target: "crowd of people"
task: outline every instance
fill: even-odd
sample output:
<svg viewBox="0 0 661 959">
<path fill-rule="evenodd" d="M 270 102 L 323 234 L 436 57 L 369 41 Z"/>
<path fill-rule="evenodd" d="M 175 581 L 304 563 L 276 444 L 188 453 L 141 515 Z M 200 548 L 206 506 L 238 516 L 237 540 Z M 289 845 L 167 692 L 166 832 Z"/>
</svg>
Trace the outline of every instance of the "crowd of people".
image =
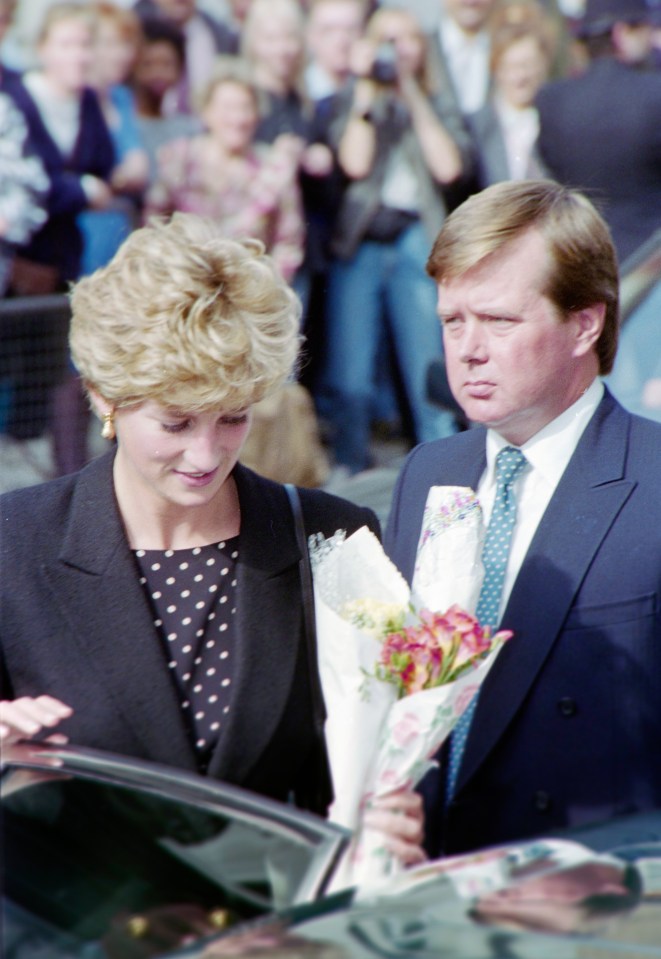
<svg viewBox="0 0 661 959">
<path fill-rule="evenodd" d="M 415 446 L 401 469 L 384 538 L 386 552 L 411 583 L 429 488 L 440 485 L 475 489 L 486 521 L 482 623 L 514 633 L 417 792 L 405 787 L 366 812 L 404 864 L 661 807 L 661 498 L 661 425 L 626 411 L 603 384 L 614 363 L 619 337 L 619 263 L 630 251 L 629 215 L 641 222 L 639 185 L 652 212 L 639 237 L 658 226 L 660 76 L 652 64 L 653 26 L 645 0 L 588 0 L 577 46 L 563 19 L 532 3 L 446 0 L 438 29 L 428 36 L 408 8 L 383 4 L 371 11 L 352 0 L 252 0 L 218 21 L 192 3 L 140 0 L 133 11 L 111 12 L 108 4 L 53 4 L 39 29 L 36 64 L 21 77 L 3 67 L 2 86 L 22 113 L 17 150 L 37 143 L 34 177 L 22 183 L 24 241 L 7 270 L 9 291 L 36 266 L 41 283 L 71 293 L 70 370 L 61 390 L 89 402 L 111 447 L 81 470 L 2 497 L 0 640 L 0 743 L 44 734 L 194 770 L 324 814 L 333 791 L 324 754 L 313 638 L 306 617 L 305 559 L 286 489 L 240 462 L 241 451 L 259 407 L 300 376 L 300 343 L 321 343 L 314 399 L 329 423 L 336 462 L 352 471 L 363 468 L 370 423 L 404 405 Z M 599 145 L 594 164 L 569 172 L 577 151 L 568 133 L 546 144 L 545 121 L 570 86 L 590 85 L 590 71 L 627 72 L 632 138 L 625 163 L 618 134 L 599 139 L 588 123 L 617 125 L 618 98 L 581 120 L 586 150 Z M 301 489 L 298 500 L 307 534 L 381 528 L 372 511 L 321 490 Z M 425 407 L 421 368 L 443 349 L 450 389 L 468 428 Z M 87 240 L 110 211 L 123 215 L 127 234 L 105 264 L 81 276 Z M 141 103 L 158 149 L 120 132 L 127 104 L 140 131 Z M 107 60 L 115 39 L 114 72 L 93 51 L 103 15 Z M 560 147 L 566 146 L 565 179 L 593 176 L 582 191 L 558 181 Z M 108 79 L 126 71 L 125 93 L 117 98 Z M 623 168 L 636 159 L 646 171 L 632 182 Z M 638 122 L 635 83 L 649 123 Z M 354 14 L 331 28 L 330 11 Z M 211 75 L 199 85 L 206 50 Z"/>
<path fill-rule="evenodd" d="M 470 195 L 495 182 L 543 176 L 589 191 L 608 219 L 621 260 L 629 256 L 661 222 L 661 73 L 659 67 L 659 11 L 646 0 L 589 0 L 581 4 L 547 0 L 440 0 L 424 22 L 416 3 L 357 0 L 44 0 L 39 4 L 0 0 L 3 47 L 0 87 L 23 166 L 7 158 L 0 169 L 1 194 L 13 205 L 2 218 L 3 296 L 66 292 L 72 282 L 108 262 L 126 235 L 155 216 L 190 210 L 216 219 L 226 236 L 261 238 L 302 301 L 307 350 L 297 376 L 312 394 L 332 463 L 350 476 L 370 466 L 370 437 L 379 425 L 413 443 L 455 434 L 466 426 L 463 418 L 429 400 L 428 365 L 443 352 L 433 285 L 423 269 L 428 249 L 448 213 Z M 85 402 L 74 366 L 52 402 L 57 473 L 71 473 L 87 460 Z"/>
</svg>

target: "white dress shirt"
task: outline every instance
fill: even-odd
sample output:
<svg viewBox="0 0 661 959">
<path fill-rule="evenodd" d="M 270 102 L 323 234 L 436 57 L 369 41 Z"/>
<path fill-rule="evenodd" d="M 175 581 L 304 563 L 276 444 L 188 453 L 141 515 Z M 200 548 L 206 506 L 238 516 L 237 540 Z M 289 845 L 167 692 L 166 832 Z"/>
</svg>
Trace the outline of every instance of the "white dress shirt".
<svg viewBox="0 0 661 959">
<path fill-rule="evenodd" d="M 483 30 L 472 36 L 463 31 L 454 21 L 447 17 L 442 17 L 439 34 L 441 48 L 445 56 L 447 64 L 457 95 L 462 114 L 474 113 L 483 106 L 487 96 L 490 80 L 490 44 L 488 32 Z"/>
<path fill-rule="evenodd" d="M 596 410 L 603 396 L 604 386 L 600 379 L 596 379 L 577 401 L 520 447 L 530 464 L 514 482 L 514 491 L 517 503 L 517 517 L 513 533 L 501 600 L 499 620 L 505 608 L 514 583 L 542 517 L 575 450 L 586 426 Z M 489 521 L 496 493 L 495 462 L 499 450 L 510 444 L 494 430 L 488 429 L 486 441 L 487 467 L 479 482 L 476 492 L 483 510 L 485 524 Z"/>
</svg>

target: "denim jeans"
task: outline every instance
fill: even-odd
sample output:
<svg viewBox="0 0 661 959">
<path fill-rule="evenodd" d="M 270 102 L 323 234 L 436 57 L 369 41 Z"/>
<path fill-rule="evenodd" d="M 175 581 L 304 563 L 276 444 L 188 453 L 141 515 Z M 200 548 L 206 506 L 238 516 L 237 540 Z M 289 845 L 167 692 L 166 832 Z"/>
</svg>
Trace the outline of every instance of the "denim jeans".
<svg viewBox="0 0 661 959">
<path fill-rule="evenodd" d="M 364 241 L 350 260 L 334 260 L 329 271 L 327 310 L 327 336 L 324 383 L 330 398 L 330 420 L 333 428 L 335 460 L 355 473 L 368 465 L 370 430 L 377 366 L 385 328 L 389 330 L 417 441 L 427 441 L 456 433 L 457 426 L 452 414 L 436 407 L 426 400 L 426 375 L 430 361 L 442 354 L 442 334 L 436 311 L 436 286 L 424 269 L 431 245 L 422 225 L 416 222 L 391 243 Z"/>
</svg>

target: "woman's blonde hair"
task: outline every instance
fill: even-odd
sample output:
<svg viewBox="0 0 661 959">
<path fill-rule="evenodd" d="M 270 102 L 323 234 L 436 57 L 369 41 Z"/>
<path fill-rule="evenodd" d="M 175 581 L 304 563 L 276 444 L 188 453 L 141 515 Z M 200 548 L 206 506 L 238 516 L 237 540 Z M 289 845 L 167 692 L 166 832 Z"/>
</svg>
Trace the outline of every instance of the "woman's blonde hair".
<svg viewBox="0 0 661 959">
<path fill-rule="evenodd" d="M 207 82 L 195 95 L 195 102 L 197 109 L 201 112 L 209 105 L 216 90 L 226 84 L 233 84 L 244 88 L 252 96 L 258 115 L 263 115 L 266 109 L 266 105 L 263 92 L 254 81 L 252 68 L 243 57 L 231 54 L 220 54 L 215 58 L 212 72 Z"/>
<path fill-rule="evenodd" d="M 130 234 L 109 265 L 78 281 L 71 293 L 72 318 L 69 338 L 73 360 L 87 386 L 116 408 L 152 400 L 171 408 L 188 411 L 245 409 L 277 389 L 292 373 L 300 343 L 300 302 L 258 240 L 225 239 L 212 221 L 193 214 L 177 213 L 168 221 L 156 219 Z"/>
<path fill-rule="evenodd" d="M 59 23 L 72 20 L 79 20 L 87 24 L 92 33 L 95 28 L 94 16 L 87 2 L 66 2 L 58 2 L 49 7 L 44 13 L 36 39 L 37 46 L 43 43 L 49 38 L 52 31 Z"/>
<path fill-rule="evenodd" d="M 293 78 L 293 86 L 298 86 L 300 82 L 300 73 L 304 67 L 305 55 L 305 15 L 298 0 L 253 0 L 243 25 L 241 32 L 240 54 L 252 65 L 255 61 L 255 56 L 253 48 L 255 34 L 259 31 L 264 24 L 275 21 L 290 22 L 294 25 L 300 36 L 300 54 L 298 66 L 299 76 Z"/>
</svg>

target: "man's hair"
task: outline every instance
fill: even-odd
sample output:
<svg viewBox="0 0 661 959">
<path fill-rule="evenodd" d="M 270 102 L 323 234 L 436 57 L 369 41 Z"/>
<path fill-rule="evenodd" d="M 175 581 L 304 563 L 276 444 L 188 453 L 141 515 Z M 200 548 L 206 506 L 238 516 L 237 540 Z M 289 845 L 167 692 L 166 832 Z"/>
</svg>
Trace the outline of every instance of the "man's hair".
<svg viewBox="0 0 661 959">
<path fill-rule="evenodd" d="M 555 306 L 562 317 L 595 304 L 605 303 L 605 325 L 596 345 L 600 374 L 611 372 L 617 348 L 619 320 L 619 282 L 616 252 L 606 223 L 591 202 L 582 194 L 549 180 L 502 181 L 472 196 L 447 218 L 434 244 L 427 263 L 427 272 L 438 283 L 457 278 L 529 231 L 538 230 L 546 240 L 551 264 L 543 293 Z"/>
</svg>

